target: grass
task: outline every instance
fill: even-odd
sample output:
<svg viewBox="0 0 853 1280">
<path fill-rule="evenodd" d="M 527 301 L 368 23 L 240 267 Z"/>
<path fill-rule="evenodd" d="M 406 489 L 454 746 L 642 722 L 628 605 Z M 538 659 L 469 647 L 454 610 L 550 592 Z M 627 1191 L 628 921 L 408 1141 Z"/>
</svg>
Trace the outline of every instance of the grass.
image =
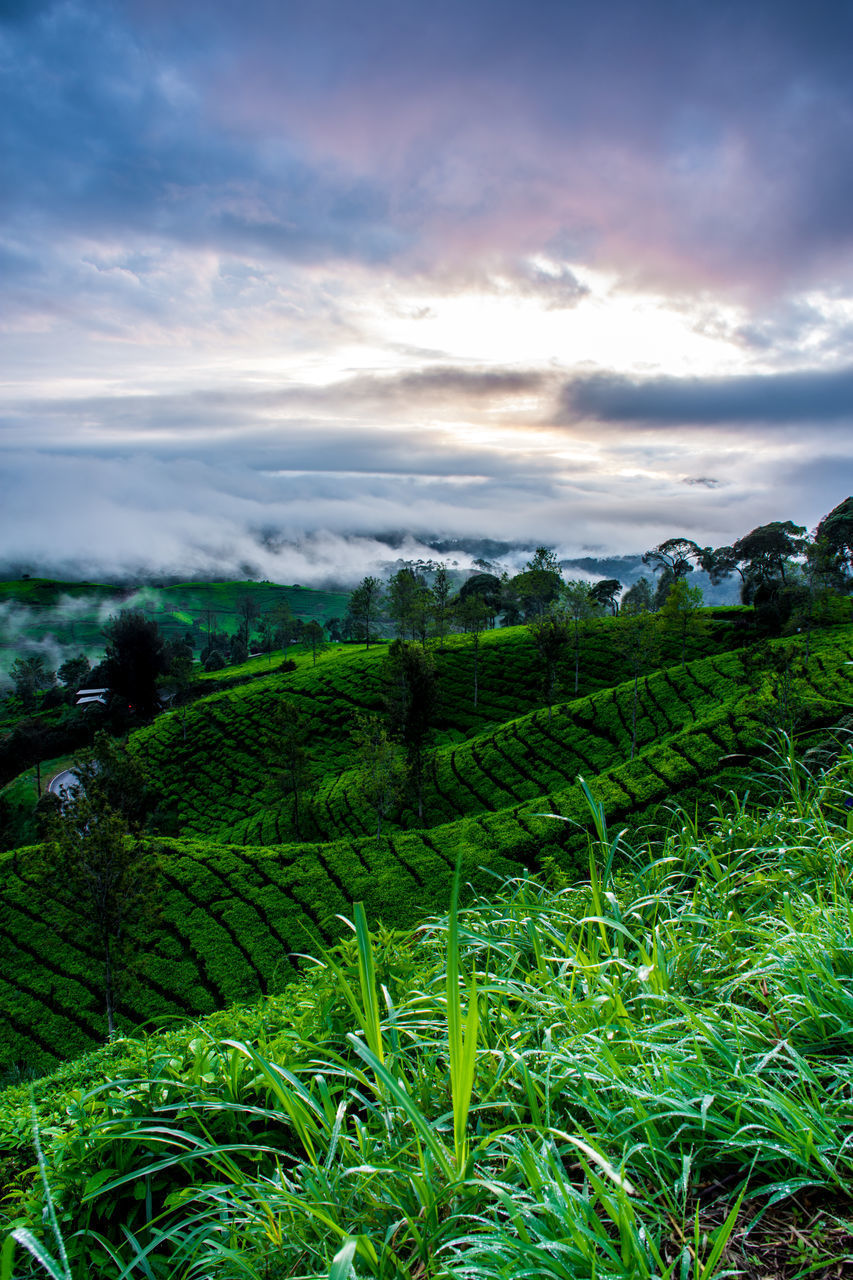
<svg viewBox="0 0 853 1280">
<path fill-rule="evenodd" d="M 357 906 L 351 938 L 332 953 L 322 951 L 284 994 L 247 1016 L 150 1038 L 131 1070 L 74 1094 L 67 1114 L 42 1110 L 46 1180 L 20 1193 L 11 1211 L 16 1229 L 33 1233 L 63 1275 L 54 1234 L 39 1225 L 51 1203 L 72 1273 L 100 1278 L 347 1276 L 521 1280 L 530 1276 L 718 1280 L 726 1274 L 833 1277 L 853 1261 L 853 1033 L 851 763 L 849 752 L 825 774 L 812 776 L 781 739 L 759 783 L 774 802 L 754 807 L 732 795 L 705 825 L 680 812 L 666 837 L 643 844 L 612 828 L 589 792 L 587 874 L 560 888 L 526 878 L 498 881 L 468 906 L 403 935 L 371 930 Z M 26 1104 L 20 1090 L 0 1100 L 0 1122 L 23 1143 Z"/>
</svg>

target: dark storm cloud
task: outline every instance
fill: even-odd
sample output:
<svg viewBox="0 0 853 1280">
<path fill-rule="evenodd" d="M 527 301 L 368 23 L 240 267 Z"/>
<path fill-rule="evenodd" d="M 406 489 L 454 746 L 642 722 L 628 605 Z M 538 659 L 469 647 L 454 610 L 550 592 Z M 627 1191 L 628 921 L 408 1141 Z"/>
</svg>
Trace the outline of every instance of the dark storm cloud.
<svg viewBox="0 0 853 1280">
<path fill-rule="evenodd" d="M 853 368 L 830 371 L 815 371 L 720 378 L 663 378 L 639 379 L 605 373 L 574 379 L 562 392 L 562 420 L 572 422 L 589 419 L 600 422 L 642 424 L 652 427 L 676 427 L 684 424 L 719 427 L 745 425 L 756 427 L 819 423 L 824 427 L 841 426 L 848 429 L 853 417 Z"/>
<path fill-rule="evenodd" d="M 170 49 L 158 59 L 105 5 L 58 3 L 29 23 L 0 28 L 3 193 L 0 205 L 7 223 L 26 237 L 60 224 L 65 234 L 145 236 L 235 251 L 268 253 L 301 261 L 328 255 L 354 255 L 369 262 L 387 255 L 401 240 L 387 220 L 387 196 L 377 184 L 301 157 L 286 139 L 263 149 L 210 124 L 201 94 L 192 83 L 194 55 L 188 47 Z M 26 228 L 35 209 L 38 220 Z"/>
<path fill-rule="evenodd" d="M 284 5 L 258 2 L 239 10 L 226 1 L 119 5 L 64 0 L 53 5 L 13 5 L 1 35 L 3 208 L 25 238 L 63 233 L 135 236 L 303 261 L 346 256 L 368 262 L 405 259 L 417 267 L 446 255 L 471 264 L 479 253 L 516 256 L 559 245 L 564 256 L 674 280 L 716 279 L 731 286 L 794 279 L 827 269 L 826 254 L 853 250 L 851 221 L 853 98 L 847 55 L 853 41 L 853 11 L 849 5 L 722 1 L 712 6 L 611 0 L 604 5 L 485 0 L 411 7 L 385 0 Z M 570 306 L 578 291 L 572 276 L 544 278 L 534 269 L 525 283 Z"/>
</svg>

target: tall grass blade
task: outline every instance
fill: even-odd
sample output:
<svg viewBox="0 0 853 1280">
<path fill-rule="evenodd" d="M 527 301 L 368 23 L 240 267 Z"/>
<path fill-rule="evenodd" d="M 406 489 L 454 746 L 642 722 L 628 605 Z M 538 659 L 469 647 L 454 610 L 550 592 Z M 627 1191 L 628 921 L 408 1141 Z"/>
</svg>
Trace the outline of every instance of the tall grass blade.
<svg viewBox="0 0 853 1280">
<path fill-rule="evenodd" d="M 355 927 L 358 951 L 359 977 L 361 989 L 363 1017 L 363 1026 L 367 1043 L 380 1062 L 384 1061 L 380 1014 L 372 946 L 363 903 L 359 901 L 354 904 Z"/>
<path fill-rule="evenodd" d="M 446 977 L 447 1016 L 454 1132 L 454 1154 L 457 1173 L 461 1174 L 468 1157 L 467 1126 L 475 1074 L 479 1019 L 476 974 L 473 968 L 468 993 L 468 1013 L 463 1025 L 462 997 L 460 991 L 460 974 L 458 904 L 460 864 L 457 860 L 452 890 L 447 949 Z"/>
</svg>

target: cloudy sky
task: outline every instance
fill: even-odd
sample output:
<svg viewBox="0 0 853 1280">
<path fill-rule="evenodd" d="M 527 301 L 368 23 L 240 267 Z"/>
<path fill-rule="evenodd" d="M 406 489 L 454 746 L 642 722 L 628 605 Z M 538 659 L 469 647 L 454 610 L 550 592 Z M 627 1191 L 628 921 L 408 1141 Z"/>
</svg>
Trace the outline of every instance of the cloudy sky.
<svg viewBox="0 0 853 1280">
<path fill-rule="evenodd" d="M 242 0 L 0 0 L 0 558 L 56 571 L 76 565 L 204 571 L 247 563 L 287 581 L 292 541 L 335 555 L 340 535 L 400 531 L 542 541 L 568 552 L 641 550 L 674 533 L 719 545 L 771 518 L 814 523 L 853 488 L 853 4 L 825 2 L 649 0 Z"/>
</svg>

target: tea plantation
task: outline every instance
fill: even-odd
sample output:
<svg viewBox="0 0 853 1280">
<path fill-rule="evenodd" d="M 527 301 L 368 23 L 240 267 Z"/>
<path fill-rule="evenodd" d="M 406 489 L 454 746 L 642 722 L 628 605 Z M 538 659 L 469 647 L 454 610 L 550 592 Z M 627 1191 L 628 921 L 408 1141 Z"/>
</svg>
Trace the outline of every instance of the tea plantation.
<svg viewBox="0 0 853 1280">
<path fill-rule="evenodd" d="M 157 785 L 161 827 L 145 839 L 157 862 L 156 906 L 129 936 L 118 979 L 117 1017 L 124 1028 L 166 1016 L 184 1019 L 282 989 L 291 979 L 300 954 L 339 936 L 354 899 L 364 901 L 368 919 L 406 928 L 446 904 L 453 867 L 461 856 L 463 879 L 482 892 L 499 876 L 526 869 L 576 880 L 587 874 L 588 788 L 613 828 L 659 829 L 677 799 L 707 810 L 729 788 L 755 787 L 769 725 L 794 708 L 799 731 L 838 723 L 852 708 L 853 627 L 831 628 L 811 636 L 806 666 L 804 637 L 773 643 L 760 666 L 734 626 L 738 611 L 714 619 L 693 645 L 695 656 L 632 678 L 621 619 L 591 627 L 582 640 L 579 696 L 543 707 L 539 670 L 528 631 L 518 627 L 484 634 L 478 653 L 480 697 L 473 706 L 473 646 L 469 637 L 454 637 L 436 657 L 440 702 L 426 769 L 422 821 L 404 796 L 376 836 L 377 815 L 366 799 L 352 738 L 355 714 L 381 708 L 386 650 L 335 649 L 293 672 L 275 672 L 242 686 L 202 697 L 185 712 L 167 713 L 132 737 L 131 750 Z M 3 1070 L 43 1071 L 104 1041 L 105 1030 L 100 957 L 80 930 L 73 904 L 55 891 L 49 850 L 38 845 L 0 855 L 0 931 L 5 959 L 0 985 Z M 311 776 L 306 799 L 311 840 L 295 842 L 289 797 L 282 794 L 274 714 L 284 697 L 303 708 Z M 789 663 L 784 705 L 772 654 L 775 648 Z"/>
</svg>

